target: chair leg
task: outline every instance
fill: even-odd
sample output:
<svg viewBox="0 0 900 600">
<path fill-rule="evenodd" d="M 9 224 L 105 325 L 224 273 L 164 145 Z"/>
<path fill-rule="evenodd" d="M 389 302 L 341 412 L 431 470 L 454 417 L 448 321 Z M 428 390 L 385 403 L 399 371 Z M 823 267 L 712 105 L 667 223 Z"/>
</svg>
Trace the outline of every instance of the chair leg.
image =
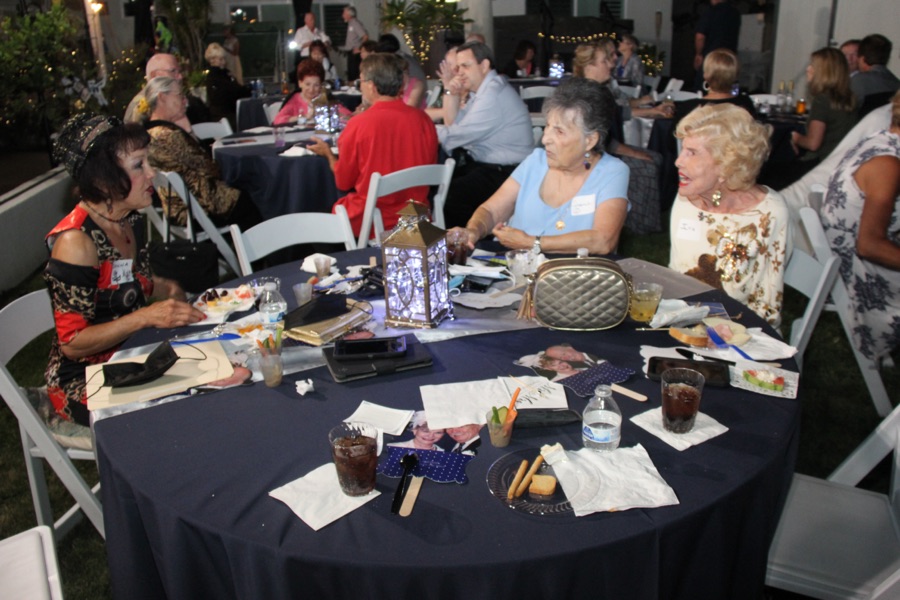
<svg viewBox="0 0 900 600">
<path fill-rule="evenodd" d="M 35 446 L 25 429 L 20 426 L 20 438 L 22 443 L 25 462 L 37 523 L 53 528 L 54 522 L 43 463 L 43 459 L 33 455 L 32 450 Z"/>
</svg>

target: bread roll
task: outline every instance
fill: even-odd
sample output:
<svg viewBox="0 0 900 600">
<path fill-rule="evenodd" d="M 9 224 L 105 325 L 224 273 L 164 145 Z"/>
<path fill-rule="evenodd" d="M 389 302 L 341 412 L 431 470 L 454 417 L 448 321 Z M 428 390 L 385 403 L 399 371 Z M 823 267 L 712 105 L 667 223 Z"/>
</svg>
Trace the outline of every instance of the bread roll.
<svg viewBox="0 0 900 600">
<path fill-rule="evenodd" d="M 691 328 L 681 327 L 673 327 L 669 328 L 669 334 L 678 341 L 693 346 L 706 347 L 708 338 L 705 325 L 697 325 Z"/>
<path fill-rule="evenodd" d="M 724 341 L 735 346 L 739 346 L 750 340 L 750 335 L 746 333 L 746 327 L 739 323 L 726 319 L 718 317 L 708 317 L 702 321 L 706 326 L 714 328 Z"/>
</svg>

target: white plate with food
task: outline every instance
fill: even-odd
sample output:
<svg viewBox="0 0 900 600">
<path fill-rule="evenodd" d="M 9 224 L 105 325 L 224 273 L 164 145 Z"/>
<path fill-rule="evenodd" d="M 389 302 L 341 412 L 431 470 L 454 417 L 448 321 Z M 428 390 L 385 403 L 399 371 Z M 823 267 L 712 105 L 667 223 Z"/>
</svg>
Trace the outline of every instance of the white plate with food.
<svg viewBox="0 0 900 600">
<path fill-rule="evenodd" d="M 796 398 L 798 391 L 799 377 L 798 373 L 755 363 L 739 363 L 735 366 L 729 366 L 730 382 L 732 387 L 738 388 L 766 395 L 792 399 Z"/>
<path fill-rule="evenodd" d="M 242 312 L 254 307 L 257 295 L 251 286 L 245 284 L 235 288 L 212 288 L 200 294 L 192 305 L 207 315 L 207 319 L 197 324 L 207 324 L 221 322 L 229 315 L 235 312 Z"/>
</svg>

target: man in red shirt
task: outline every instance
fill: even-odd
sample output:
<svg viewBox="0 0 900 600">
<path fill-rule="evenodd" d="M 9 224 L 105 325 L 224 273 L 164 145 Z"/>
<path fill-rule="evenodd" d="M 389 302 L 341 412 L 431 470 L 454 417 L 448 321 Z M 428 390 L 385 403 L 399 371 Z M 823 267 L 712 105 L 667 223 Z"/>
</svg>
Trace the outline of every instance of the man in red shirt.
<svg viewBox="0 0 900 600">
<path fill-rule="evenodd" d="M 311 151 L 327 159 L 334 174 L 338 189 L 352 191 L 336 202 L 346 207 L 355 235 L 359 235 L 371 175 L 375 172 L 385 175 L 414 166 L 436 164 L 438 143 L 435 126 L 423 110 L 406 105 L 400 97 L 403 87 L 403 60 L 395 55 L 376 53 L 362 61 L 360 85 L 364 103 L 370 108 L 351 118 L 338 140 L 339 157 L 335 156 L 328 145 L 320 140 L 310 147 Z M 427 204 L 429 187 L 420 186 L 379 198 L 377 205 L 381 212 L 385 228 L 391 229 L 398 221 L 397 213 L 411 198 Z"/>
</svg>

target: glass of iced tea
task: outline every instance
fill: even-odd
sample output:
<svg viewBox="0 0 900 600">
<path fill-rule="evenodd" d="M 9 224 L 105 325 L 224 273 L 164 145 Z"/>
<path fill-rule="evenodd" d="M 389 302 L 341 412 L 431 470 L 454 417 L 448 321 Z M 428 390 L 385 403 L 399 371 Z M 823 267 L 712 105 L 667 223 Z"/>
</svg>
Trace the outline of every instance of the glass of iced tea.
<svg viewBox="0 0 900 600">
<path fill-rule="evenodd" d="M 645 282 L 634 283 L 629 315 L 635 321 L 645 323 L 650 322 L 655 314 L 662 296 L 663 288 L 660 284 Z"/>
<path fill-rule="evenodd" d="M 694 425 L 698 411 L 705 380 L 702 374 L 692 369 L 679 368 L 665 370 L 661 376 L 662 404 L 662 423 L 665 430 L 678 434 L 689 433 Z"/>
<path fill-rule="evenodd" d="M 341 490 L 348 496 L 361 496 L 369 493 L 375 488 L 378 457 L 377 448 L 377 430 L 373 426 L 363 423 L 345 422 L 333 428 L 329 433 L 329 440 Z"/>
</svg>

